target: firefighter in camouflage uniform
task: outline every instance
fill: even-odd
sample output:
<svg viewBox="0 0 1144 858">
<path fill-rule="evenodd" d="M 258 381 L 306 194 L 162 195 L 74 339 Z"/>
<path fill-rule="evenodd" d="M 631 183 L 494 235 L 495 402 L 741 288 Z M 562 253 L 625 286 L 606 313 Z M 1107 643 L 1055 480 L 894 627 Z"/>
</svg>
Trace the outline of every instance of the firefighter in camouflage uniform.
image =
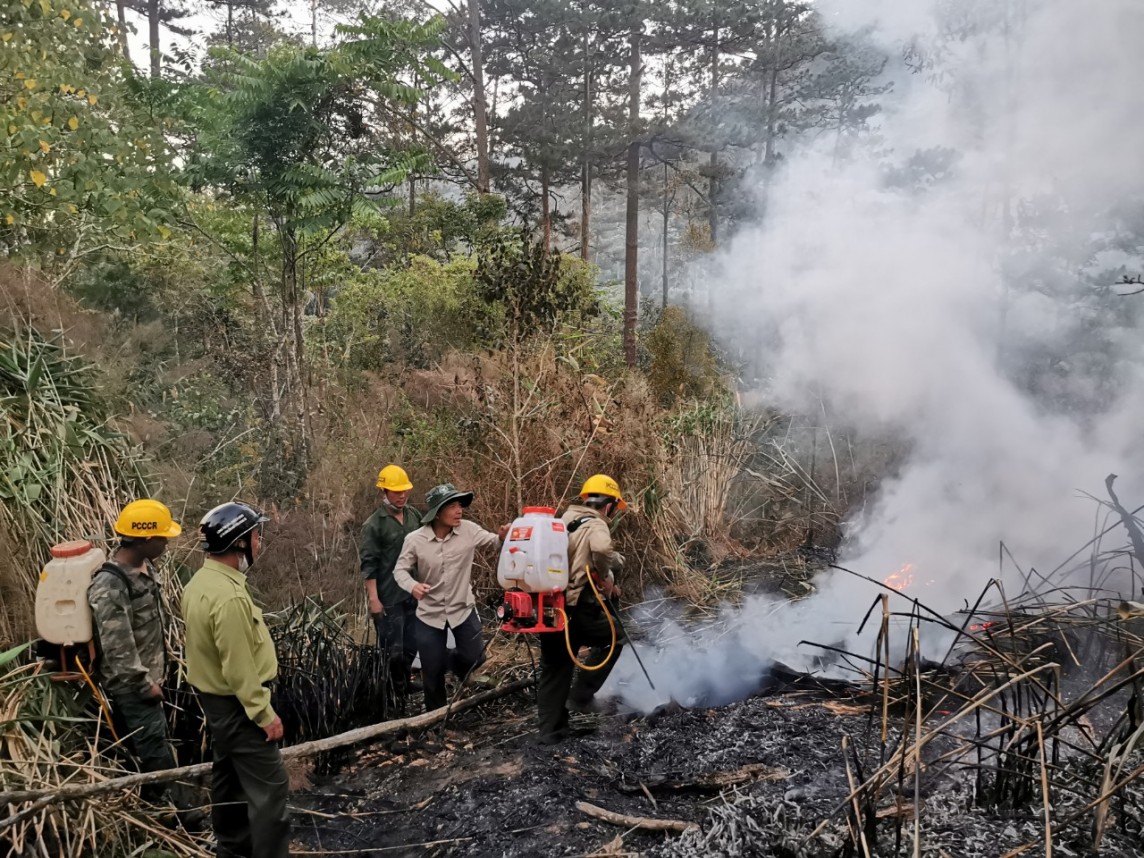
<svg viewBox="0 0 1144 858">
<path fill-rule="evenodd" d="M 162 686 L 166 672 L 165 627 L 160 586 L 154 563 L 167 549 L 168 540 L 182 533 L 166 505 L 151 499 L 140 499 L 124 507 L 113 527 L 120 541 L 110 559 L 95 574 L 87 591 L 98 654 L 96 675 L 128 737 L 141 770 L 147 772 L 173 768 L 177 765 L 168 740 Z M 187 787 L 177 784 L 170 788 L 170 797 L 181 811 L 180 818 L 189 828 L 203 821 L 203 814 L 193 810 L 194 801 Z M 163 798 L 168 789 L 163 785 L 144 786 L 143 797 L 151 801 Z"/>
</svg>

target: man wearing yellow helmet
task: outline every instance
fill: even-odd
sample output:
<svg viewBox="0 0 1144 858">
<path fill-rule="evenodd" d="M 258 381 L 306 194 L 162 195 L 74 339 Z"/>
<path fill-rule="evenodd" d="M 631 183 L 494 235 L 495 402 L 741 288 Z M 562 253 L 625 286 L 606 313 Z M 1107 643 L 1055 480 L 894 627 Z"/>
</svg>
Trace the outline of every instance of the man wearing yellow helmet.
<svg viewBox="0 0 1144 858">
<path fill-rule="evenodd" d="M 411 667 L 417 652 L 414 636 L 414 624 L 417 602 L 395 582 L 393 571 L 406 535 L 421 527 L 421 514 L 407 502 L 413 486 L 405 470 L 394 464 L 388 464 L 379 473 L 376 485 L 382 492 L 382 503 L 363 525 L 360 546 L 361 573 L 364 579 L 369 611 L 375 622 L 379 645 L 387 652 L 391 682 L 396 693 L 402 697 L 409 688 Z"/>
<path fill-rule="evenodd" d="M 541 671 L 537 689 L 539 742 L 553 745 L 569 735 L 569 711 L 588 711 L 594 706 L 594 698 L 618 659 L 622 647 L 617 644 L 607 665 L 595 671 L 580 671 L 572 683 L 576 668 L 568 651 L 577 652 L 583 645 L 594 649 L 588 661 L 599 664 L 611 642 L 611 630 L 595 592 L 589 584 L 588 576 L 592 575 L 600 594 L 606 598 L 620 595 L 620 588 L 614 584 L 614 573 L 622 569 L 623 557 L 613 546 L 609 524 L 614 515 L 627 507 L 616 480 L 599 473 L 585 480 L 578 503 L 571 504 L 562 516 L 569 533 L 569 584 L 565 591 L 568 635 L 540 634 Z"/>
<path fill-rule="evenodd" d="M 182 532 L 165 505 L 153 499 L 139 499 L 124 506 L 113 527 L 120 540 L 109 561 L 96 572 L 87 591 L 98 652 L 97 676 L 126 731 L 142 772 L 173 768 L 176 763 L 168 742 L 162 685 L 166 674 L 165 627 L 160 584 L 154 563 L 167 549 L 168 541 Z M 178 785 L 171 789 L 171 798 L 181 807 L 184 824 L 199 823 L 203 814 L 186 811 L 194 805 L 188 790 Z M 164 786 L 143 787 L 143 797 L 154 801 L 164 796 Z"/>
</svg>

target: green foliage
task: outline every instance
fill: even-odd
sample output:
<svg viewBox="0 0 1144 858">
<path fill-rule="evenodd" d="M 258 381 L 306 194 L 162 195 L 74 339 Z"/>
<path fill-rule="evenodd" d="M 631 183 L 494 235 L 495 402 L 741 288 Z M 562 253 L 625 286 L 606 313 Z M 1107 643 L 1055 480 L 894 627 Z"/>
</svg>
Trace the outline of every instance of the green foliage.
<svg viewBox="0 0 1144 858">
<path fill-rule="evenodd" d="M 466 432 L 471 428 L 465 420 L 446 410 L 431 412 L 416 407 L 403 397 L 398 406 L 390 415 L 391 427 L 394 435 L 401 439 L 402 450 L 408 461 L 435 462 L 445 462 L 465 449 Z"/>
<path fill-rule="evenodd" d="M 424 194 L 419 197 L 412 212 L 396 209 L 386 215 L 386 228 L 378 239 L 379 246 L 371 260 L 374 265 L 389 265 L 416 255 L 430 256 L 444 263 L 455 252 L 468 253 L 493 240 L 507 211 L 504 197 L 492 194 L 480 195 L 468 194 L 462 204 L 433 194 Z"/>
<path fill-rule="evenodd" d="M 68 285 L 68 291 L 79 299 L 87 307 L 119 315 L 136 322 L 152 321 L 159 316 L 159 310 L 154 293 L 143 271 L 127 255 L 97 254 L 88 259 L 86 264 L 75 272 Z"/>
<path fill-rule="evenodd" d="M 376 370 L 393 361 L 420 367 L 428 366 L 451 349 L 467 350 L 481 346 L 500 325 L 501 316 L 497 308 L 480 299 L 474 286 L 475 261 L 463 257 L 444 264 L 426 256 L 414 256 L 406 268 L 368 269 L 347 274 L 342 287 L 332 302 L 331 310 L 323 330 L 325 341 L 340 350 L 340 362 L 348 367 Z"/>
<path fill-rule="evenodd" d="M 593 283 L 594 271 L 580 259 L 563 254 L 547 252 L 543 246 L 526 235 L 504 232 L 480 254 L 476 277 L 477 293 L 483 300 L 503 307 L 506 324 L 505 335 L 510 343 L 518 343 L 534 335 L 551 335 L 563 324 L 576 324 L 598 313 L 598 303 Z"/>
<path fill-rule="evenodd" d="M 95 246 L 130 243 L 167 235 L 172 202 L 167 174 L 169 151 L 159 127 L 128 94 L 128 70 L 116 53 L 109 18 L 87 0 L 5 0 L 0 25 L 0 135 L 6 142 L 0 161 L 0 245 L 11 254 L 38 256 L 51 254 L 71 259 Z"/>
<path fill-rule="evenodd" d="M 719 395 L 725 391 L 716 357 L 712 350 L 707 332 L 693 323 L 682 308 L 671 306 L 664 310 L 658 323 L 647 339 L 647 348 L 652 360 L 647 380 L 659 404 L 669 407 L 679 399 L 701 399 Z"/>
<path fill-rule="evenodd" d="M 84 461 L 123 464 L 130 475 L 133 458 L 124 438 L 106 427 L 107 411 L 97 392 L 97 384 L 92 370 L 77 359 L 67 357 L 60 346 L 30 333 L 0 338 L 0 451 L 0 500 L 40 508 L 44 519 L 50 519 L 58 499 L 54 496 L 67 482 L 65 475 L 69 468 L 84 468 Z"/>
<path fill-rule="evenodd" d="M 328 51 L 285 43 L 272 48 L 263 60 L 223 48 L 213 50 L 212 87 L 187 91 L 188 120 L 198 130 L 185 174 L 193 187 L 208 185 L 222 188 L 235 197 L 263 203 L 283 236 L 318 234 L 341 227 L 354 215 L 369 217 L 374 211 L 373 199 L 403 182 L 410 171 L 430 168 L 424 153 L 394 149 L 366 119 L 379 104 L 415 105 L 422 93 L 404 82 L 407 75 L 431 84 L 446 72 L 422 53 L 435 43 L 439 27 L 365 17 L 360 25 L 341 29 L 347 39 Z"/>
</svg>

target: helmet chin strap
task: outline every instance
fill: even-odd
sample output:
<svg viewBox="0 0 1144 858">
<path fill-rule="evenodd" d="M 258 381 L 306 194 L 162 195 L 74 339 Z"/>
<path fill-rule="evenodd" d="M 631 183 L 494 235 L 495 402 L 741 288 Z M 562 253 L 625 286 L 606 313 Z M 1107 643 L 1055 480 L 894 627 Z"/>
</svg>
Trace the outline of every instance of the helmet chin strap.
<svg viewBox="0 0 1144 858">
<path fill-rule="evenodd" d="M 245 541 L 239 561 L 238 571 L 243 573 L 247 572 L 254 563 L 253 550 L 253 540 L 248 537 Z"/>
</svg>

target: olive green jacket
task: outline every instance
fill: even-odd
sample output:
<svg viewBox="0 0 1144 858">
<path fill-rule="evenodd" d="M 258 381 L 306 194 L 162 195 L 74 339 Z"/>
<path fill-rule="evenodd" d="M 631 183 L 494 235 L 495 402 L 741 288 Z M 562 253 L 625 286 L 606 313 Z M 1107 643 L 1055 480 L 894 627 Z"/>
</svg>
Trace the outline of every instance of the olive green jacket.
<svg viewBox="0 0 1144 858">
<path fill-rule="evenodd" d="M 363 527 L 360 545 L 361 569 L 363 580 L 373 579 L 377 581 L 377 590 L 379 598 L 387 610 L 401 604 L 411 596 L 395 582 L 393 572 L 406 535 L 421 527 L 421 514 L 409 504 L 404 509 L 403 522 L 398 522 L 389 509 L 383 505 L 370 516 Z"/>
</svg>

